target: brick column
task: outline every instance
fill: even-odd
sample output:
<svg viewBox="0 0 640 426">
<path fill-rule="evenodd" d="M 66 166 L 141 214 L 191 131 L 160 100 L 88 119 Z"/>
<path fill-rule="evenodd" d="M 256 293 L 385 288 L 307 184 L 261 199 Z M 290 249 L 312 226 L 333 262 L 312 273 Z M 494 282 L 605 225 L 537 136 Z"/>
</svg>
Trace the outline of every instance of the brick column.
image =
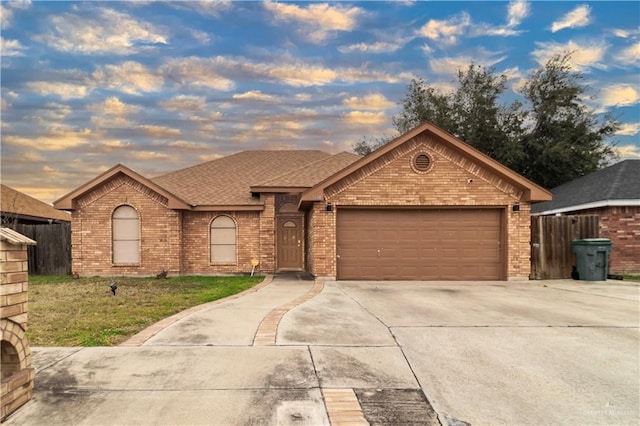
<svg viewBox="0 0 640 426">
<path fill-rule="evenodd" d="M 0 352 L 1 376 L 1 395 L 0 420 L 4 421 L 7 416 L 31 399 L 34 385 L 35 371 L 31 366 L 31 354 L 29 344 L 25 334 L 27 326 L 28 298 L 28 276 L 27 245 L 36 243 L 13 231 L 2 228 L 2 239 L 0 243 L 0 304 L 1 316 L 0 327 L 2 332 Z"/>
</svg>

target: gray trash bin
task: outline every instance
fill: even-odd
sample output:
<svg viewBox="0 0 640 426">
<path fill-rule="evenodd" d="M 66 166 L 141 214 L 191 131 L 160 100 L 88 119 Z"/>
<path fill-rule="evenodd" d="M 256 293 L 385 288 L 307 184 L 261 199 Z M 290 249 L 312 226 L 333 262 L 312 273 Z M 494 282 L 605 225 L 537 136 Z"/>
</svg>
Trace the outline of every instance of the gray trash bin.
<svg viewBox="0 0 640 426">
<path fill-rule="evenodd" d="M 609 256 L 611 252 L 612 244 L 611 240 L 602 238 L 594 238 L 590 239 L 572 240 L 572 250 L 576 258 L 576 267 L 580 280 L 595 281 L 605 281 L 607 278 Z"/>
</svg>

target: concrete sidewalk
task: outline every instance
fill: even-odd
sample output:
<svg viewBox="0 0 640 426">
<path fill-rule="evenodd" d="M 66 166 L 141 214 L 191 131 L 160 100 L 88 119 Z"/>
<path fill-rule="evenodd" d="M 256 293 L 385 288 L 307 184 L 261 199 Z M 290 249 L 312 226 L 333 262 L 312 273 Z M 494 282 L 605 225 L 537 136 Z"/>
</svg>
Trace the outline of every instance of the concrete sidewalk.
<svg viewBox="0 0 640 426">
<path fill-rule="evenodd" d="M 640 285 L 616 282 L 596 283 L 557 281 L 516 283 L 496 282 L 336 282 L 316 283 L 291 276 L 277 276 L 269 285 L 235 299 L 215 303 L 184 316 L 150 337 L 146 335 L 139 347 L 81 348 L 32 348 L 37 375 L 34 399 L 6 421 L 8 425 L 248 425 L 252 424 L 313 425 L 418 424 L 639 424 Z M 263 346 L 255 336 L 272 328 L 275 344 Z"/>
</svg>

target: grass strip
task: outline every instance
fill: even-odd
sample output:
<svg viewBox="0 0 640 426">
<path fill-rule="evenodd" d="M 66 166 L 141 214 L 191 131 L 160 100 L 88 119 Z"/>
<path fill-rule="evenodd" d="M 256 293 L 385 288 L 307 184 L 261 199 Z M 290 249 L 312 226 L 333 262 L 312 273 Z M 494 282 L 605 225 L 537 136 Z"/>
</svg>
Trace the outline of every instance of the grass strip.
<svg viewBox="0 0 640 426">
<path fill-rule="evenodd" d="M 30 346 L 115 346 L 152 324 L 185 309 L 236 294 L 254 286 L 263 280 L 263 276 L 227 276 L 223 277 L 197 276 L 170 277 L 166 279 L 122 277 L 113 278 L 93 277 L 73 279 L 69 276 L 29 276 L 28 335 Z M 109 286 L 113 280 L 117 285 L 116 296 L 112 294 Z"/>
</svg>

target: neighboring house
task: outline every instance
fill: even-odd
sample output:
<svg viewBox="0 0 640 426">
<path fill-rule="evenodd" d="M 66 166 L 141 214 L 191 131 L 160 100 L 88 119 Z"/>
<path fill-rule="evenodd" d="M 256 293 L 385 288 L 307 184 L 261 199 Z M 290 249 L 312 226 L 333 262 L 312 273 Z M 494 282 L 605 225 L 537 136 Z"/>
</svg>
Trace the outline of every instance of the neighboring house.
<svg viewBox="0 0 640 426">
<path fill-rule="evenodd" d="M 12 227 L 17 224 L 46 224 L 71 221 L 71 215 L 56 209 L 50 205 L 36 199 L 3 184 L 1 184 L 0 206 L 2 225 Z"/>
<path fill-rule="evenodd" d="M 1 185 L 2 226 L 13 229 L 33 240 L 37 241 L 37 245 L 28 246 L 28 271 L 30 275 L 47 275 L 54 274 L 58 275 L 69 274 L 71 270 L 71 217 L 69 213 L 58 210 L 52 206 L 9 187 L 5 185 Z"/>
<path fill-rule="evenodd" d="M 153 275 L 165 269 L 171 274 L 219 274 L 251 272 L 254 260 L 261 272 L 306 271 L 316 276 L 344 279 L 442 280 L 487 279 L 528 279 L 530 270 L 530 202 L 550 200 L 552 194 L 428 122 L 410 131 L 363 158 L 345 152 L 333 155 L 317 151 L 246 151 L 150 179 L 119 164 L 53 203 L 56 208 L 72 211 L 73 271 L 81 275 Z"/>
<path fill-rule="evenodd" d="M 609 272 L 616 274 L 640 272 L 640 160 L 625 160 L 613 165 L 559 186 L 552 190 L 554 200 L 535 204 L 531 212 L 537 215 L 599 215 L 600 237 L 610 239 L 612 243 L 612 252 L 610 257 Z"/>
</svg>

